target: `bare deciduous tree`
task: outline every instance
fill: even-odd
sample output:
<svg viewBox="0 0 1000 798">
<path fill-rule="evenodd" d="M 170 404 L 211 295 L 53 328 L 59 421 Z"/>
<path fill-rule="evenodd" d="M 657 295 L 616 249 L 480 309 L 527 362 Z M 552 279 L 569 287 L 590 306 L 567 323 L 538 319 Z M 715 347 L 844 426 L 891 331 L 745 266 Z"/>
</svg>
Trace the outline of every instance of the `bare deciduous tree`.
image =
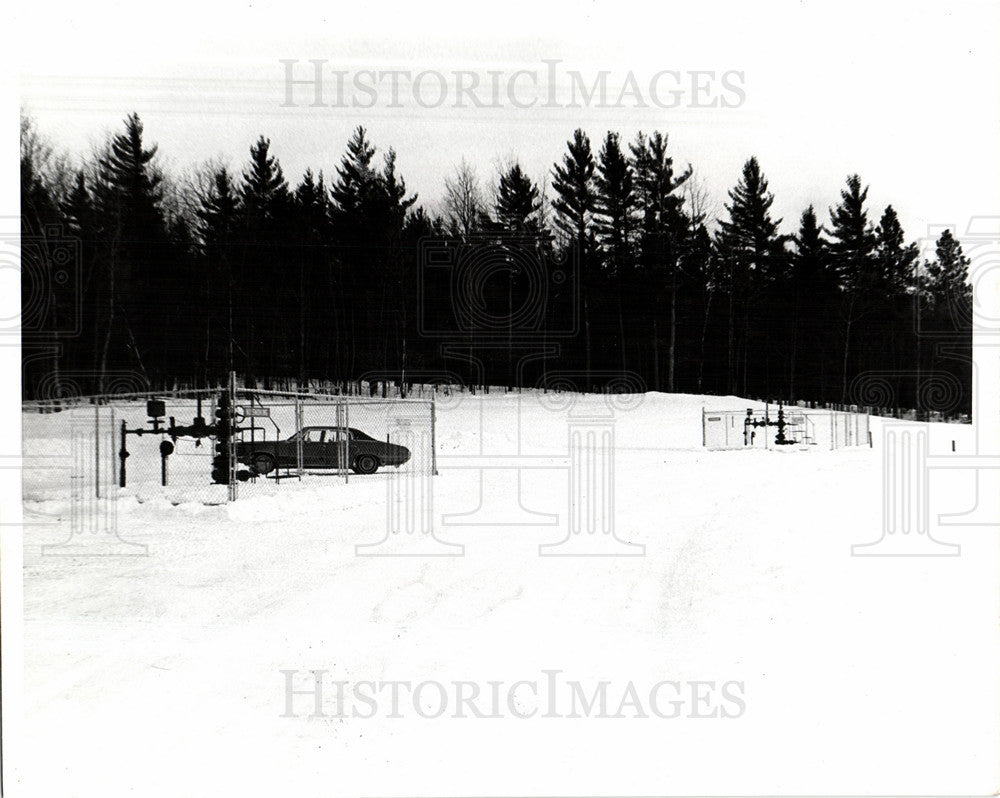
<svg viewBox="0 0 1000 798">
<path fill-rule="evenodd" d="M 452 177 L 445 178 L 445 218 L 452 233 L 460 236 L 464 239 L 479 228 L 480 218 L 485 210 L 485 203 L 479 181 L 474 168 L 463 158 Z"/>
</svg>

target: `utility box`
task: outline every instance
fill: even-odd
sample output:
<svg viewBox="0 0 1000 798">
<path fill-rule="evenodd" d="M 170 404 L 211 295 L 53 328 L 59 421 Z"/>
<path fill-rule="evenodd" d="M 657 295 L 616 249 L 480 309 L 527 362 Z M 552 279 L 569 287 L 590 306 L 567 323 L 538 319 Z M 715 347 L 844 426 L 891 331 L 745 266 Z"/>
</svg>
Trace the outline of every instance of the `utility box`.
<svg viewBox="0 0 1000 798">
<path fill-rule="evenodd" d="M 166 414 L 166 406 L 164 401 L 152 399 L 147 401 L 146 409 L 147 411 L 147 415 L 152 418 L 163 418 Z"/>
</svg>

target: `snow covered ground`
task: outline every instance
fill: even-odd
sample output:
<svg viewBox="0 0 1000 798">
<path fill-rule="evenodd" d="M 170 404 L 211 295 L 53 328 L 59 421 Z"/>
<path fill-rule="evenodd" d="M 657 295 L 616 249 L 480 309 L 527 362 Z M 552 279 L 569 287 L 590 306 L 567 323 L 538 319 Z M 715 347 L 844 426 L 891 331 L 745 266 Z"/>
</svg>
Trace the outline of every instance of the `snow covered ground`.
<svg viewBox="0 0 1000 798">
<path fill-rule="evenodd" d="M 575 396 L 567 406 L 552 396 L 491 394 L 439 403 L 432 517 L 439 540 L 464 545 L 463 557 L 358 557 L 354 546 L 384 538 L 388 476 L 352 477 L 349 484 L 322 474 L 277 485 L 244 486 L 237 503 L 214 505 L 165 493 L 152 484 L 127 488 L 116 502 L 118 535 L 148 547 L 148 555 L 93 558 L 42 555 L 42 545 L 64 542 L 70 533 L 70 480 L 44 457 L 66 444 L 68 414 L 25 417 L 24 652 L 24 739 L 17 758 L 4 764 L 26 795 L 283 795 L 308 796 L 986 793 L 996 789 L 997 773 L 997 538 L 990 528 L 939 527 L 938 514 L 967 510 L 977 501 L 968 470 L 931 473 L 932 534 L 963 546 L 959 557 L 851 557 L 851 545 L 879 539 L 882 527 L 881 420 L 872 419 L 874 449 L 708 452 L 701 448 L 701 408 L 738 410 L 755 405 L 742 398 L 649 394 L 607 406 L 605 396 Z M 590 419 L 604 430 L 614 420 L 614 525 L 619 539 L 644 546 L 644 557 L 539 556 L 539 546 L 565 540 L 569 523 L 568 424 Z M 970 451 L 972 427 L 932 425 L 932 452 Z M 589 696 L 606 681 L 607 710 L 583 711 L 573 683 Z M 322 714 L 316 717 L 312 670 L 321 670 Z M 476 456 L 510 464 L 509 470 L 476 470 Z"/>
</svg>

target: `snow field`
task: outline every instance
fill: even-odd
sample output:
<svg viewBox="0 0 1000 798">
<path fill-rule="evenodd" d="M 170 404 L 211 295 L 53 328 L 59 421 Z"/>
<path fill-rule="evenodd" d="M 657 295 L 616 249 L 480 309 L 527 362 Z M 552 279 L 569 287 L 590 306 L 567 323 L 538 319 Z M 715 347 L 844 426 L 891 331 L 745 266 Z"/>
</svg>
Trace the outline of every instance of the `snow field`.
<svg viewBox="0 0 1000 798">
<path fill-rule="evenodd" d="M 357 557 L 354 546 L 384 536 L 387 478 L 381 474 L 344 483 L 323 475 L 247 489 L 234 504 L 211 506 L 144 486 L 126 490 L 116 503 L 119 535 L 148 545 L 148 556 L 99 559 L 42 556 L 41 547 L 67 538 L 70 501 L 64 472 L 46 466 L 45 455 L 65 447 L 65 414 L 25 419 L 25 744 L 14 772 L 26 795 L 477 795 L 982 792 L 995 781 L 997 690 L 989 666 L 997 651 L 997 542 L 990 530 L 932 526 L 935 536 L 962 544 L 962 556 L 946 558 L 851 558 L 850 547 L 881 535 L 881 420 L 873 419 L 873 450 L 707 452 L 701 449 L 701 408 L 738 410 L 757 405 L 739 398 L 648 394 L 615 408 L 615 529 L 621 539 L 645 545 L 645 557 L 539 557 L 538 546 L 566 538 L 568 474 L 561 468 L 523 470 L 519 499 L 515 472 L 470 470 L 469 457 L 566 456 L 569 419 L 609 417 L 605 397 L 577 396 L 569 407 L 532 395 L 462 397 L 438 404 L 438 476 L 433 479 L 435 532 L 465 547 L 462 557 Z M 371 719 L 336 710 L 334 682 L 440 682 L 454 705 L 454 682 L 503 683 L 502 717 L 422 717 L 405 698 L 401 717 L 392 717 L 384 692 Z M 510 709 L 506 692 L 518 680 L 544 685 L 547 671 L 561 671 L 560 714 L 569 714 L 566 683 L 608 684 L 609 716 L 544 717 L 545 702 L 522 685 Z M 932 474 L 931 515 L 965 510 L 976 502 L 968 471 Z M 694 682 L 713 682 L 713 706 L 737 707 L 719 698 L 722 683 L 739 682 L 745 707 L 738 717 L 700 717 L 691 695 Z M 294 717 L 286 717 L 286 670 L 295 671 L 295 689 L 309 688 L 309 669 L 325 670 L 323 717 L 311 717 L 313 697 L 292 695 Z M 683 706 L 678 718 L 649 714 L 649 689 L 662 681 L 677 682 Z M 936 454 L 972 446 L 972 428 L 934 424 L 930 444 Z M 650 717 L 613 717 L 630 682 Z"/>
</svg>

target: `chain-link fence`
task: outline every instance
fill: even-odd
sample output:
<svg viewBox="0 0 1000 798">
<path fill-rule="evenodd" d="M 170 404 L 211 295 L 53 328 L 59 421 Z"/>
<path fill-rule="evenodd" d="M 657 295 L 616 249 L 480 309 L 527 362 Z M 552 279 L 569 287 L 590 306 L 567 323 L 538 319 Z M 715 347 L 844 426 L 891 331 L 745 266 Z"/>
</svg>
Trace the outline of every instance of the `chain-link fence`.
<svg viewBox="0 0 1000 798">
<path fill-rule="evenodd" d="M 414 472 L 433 474 L 436 468 L 434 449 L 434 398 L 382 399 L 249 390 L 231 385 L 226 388 L 155 397 L 135 396 L 89 397 L 61 403 L 25 403 L 23 416 L 24 490 L 25 500 L 63 499 L 84 490 L 95 497 L 135 496 L 140 500 L 164 499 L 174 504 L 190 502 L 218 504 L 248 496 L 280 491 L 290 483 L 323 486 Z"/>
<path fill-rule="evenodd" d="M 110 496 L 135 496 L 141 501 L 164 499 L 174 504 L 190 502 L 217 504 L 228 500 L 228 485 L 211 479 L 214 455 L 214 427 L 217 393 L 204 391 L 172 396 L 163 399 L 121 395 L 79 398 L 72 405 L 48 403 L 25 403 L 22 418 L 24 464 L 23 471 L 24 498 L 31 500 L 58 498 L 65 494 L 67 480 L 93 482 L 95 495 L 100 492 Z M 80 450 L 86 449 L 89 455 L 81 457 Z"/>
<path fill-rule="evenodd" d="M 871 445 L 869 413 L 793 407 L 782 408 L 714 411 L 706 409 L 702 411 L 703 445 L 709 450 L 768 449 L 790 446 L 831 450 L 849 447 Z"/>
</svg>

